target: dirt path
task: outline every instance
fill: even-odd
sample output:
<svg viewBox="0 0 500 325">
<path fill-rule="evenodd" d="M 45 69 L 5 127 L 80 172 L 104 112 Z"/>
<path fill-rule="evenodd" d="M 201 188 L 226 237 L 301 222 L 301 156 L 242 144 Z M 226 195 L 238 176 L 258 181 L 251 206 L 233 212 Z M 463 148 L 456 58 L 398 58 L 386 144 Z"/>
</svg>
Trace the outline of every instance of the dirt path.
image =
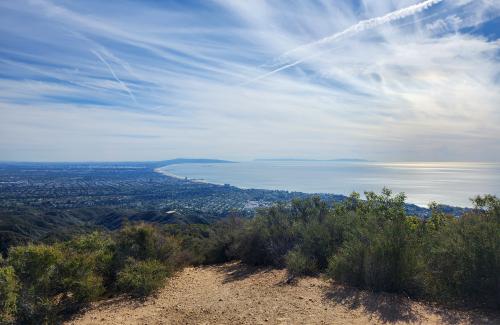
<svg viewBox="0 0 500 325">
<path fill-rule="evenodd" d="M 143 302 L 117 299 L 99 303 L 66 324 L 259 324 L 351 324 L 404 323 L 432 324 L 483 323 L 500 324 L 500 315 L 483 315 L 471 312 L 461 312 L 431 307 L 396 296 L 370 293 L 332 284 L 319 278 L 305 278 L 292 285 L 282 284 L 286 272 L 278 270 L 249 269 L 237 263 L 232 263 L 219 266 L 187 268 L 168 281 L 166 285 L 157 295 Z"/>
</svg>

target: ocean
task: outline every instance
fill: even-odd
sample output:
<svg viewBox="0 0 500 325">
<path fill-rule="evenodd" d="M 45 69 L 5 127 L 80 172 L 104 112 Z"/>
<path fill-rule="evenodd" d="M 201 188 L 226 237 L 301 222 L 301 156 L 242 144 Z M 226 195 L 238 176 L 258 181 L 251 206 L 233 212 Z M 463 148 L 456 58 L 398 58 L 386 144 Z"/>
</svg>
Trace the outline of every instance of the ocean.
<svg viewBox="0 0 500 325">
<path fill-rule="evenodd" d="M 354 191 L 361 193 L 368 191 L 380 192 L 383 187 L 387 187 L 395 192 L 404 192 L 407 196 L 407 202 L 426 207 L 431 201 L 454 206 L 467 207 L 472 206 L 470 198 L 480 194 L 500 194 L 500 163 L 459 162 L 375 162 L 353 161 L 250 161 L 233 163 L 194 163 L 170 165 L 159 169 L 163 173 L 193 180 L 219 184 L 228 184 L 242 188 L 249 188 L 296 191 L 311 193 L 330 193 L 347 195 Z"/>
</svg>

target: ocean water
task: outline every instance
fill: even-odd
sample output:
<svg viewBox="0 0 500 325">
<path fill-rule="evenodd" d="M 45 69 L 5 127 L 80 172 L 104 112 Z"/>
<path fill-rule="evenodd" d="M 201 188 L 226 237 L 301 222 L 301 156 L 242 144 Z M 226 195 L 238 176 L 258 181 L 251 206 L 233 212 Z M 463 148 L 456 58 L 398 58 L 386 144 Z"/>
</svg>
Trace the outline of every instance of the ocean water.
<svg viewBox="0 0 500 325">
<path fill-rule="evenodd" d="M 404 192 L 407 196 L 407 202 L 426 207 L 430 201 L 461 207 L 471 206 L 470 198 L 480 194 L 500 194 L 500 163 L 442 162 L 362 162 L 328 161 L 251 161 L 249 162 L 197 164 L 181 164 L 162 167 L 160 171 L 170 175 L 217 184 L 228 184 L 243 188 L 274 189 L 312 193 L 330 193 L 347 195 L 352 192 L 379 191 L 385 186 L 396 192 Z"/>
</svg>

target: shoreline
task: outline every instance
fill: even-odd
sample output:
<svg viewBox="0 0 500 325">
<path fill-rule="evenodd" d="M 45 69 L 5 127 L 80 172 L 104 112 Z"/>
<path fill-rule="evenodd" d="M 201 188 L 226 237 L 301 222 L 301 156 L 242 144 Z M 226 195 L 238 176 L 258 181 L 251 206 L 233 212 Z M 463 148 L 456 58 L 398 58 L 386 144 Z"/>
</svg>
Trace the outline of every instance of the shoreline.
<svg viewBox="0 0 500 325">
<path fill-rule="evenodd" d="M 180 180 L 193 182 L 196 183 L 208 184 L 215 185 L 224 186 L 225 184 L 216 183 L 212 182 L 209 182 L 203 179 L 194 179 L 177 175 L 161 169 L 168 166 L 174 166 L 172 165 L 169 165 L 161 167 L 154 169 L 154 172 L 170 177 Z"/>
<path fill-rule="evenodd" d="M 280 189 L 253 188 L 244 187 L 228 184 L 212 182 L 202 179 L 194 179 L 187 177 L 183 177 L 172 173 L 168 171 L 163 169 L 169 166 L 180 165 L 178 164 L 173 164 L 160 167 L 154 169 L 154 172 L 161 174 L 165 176 L 174 178 L 180 180 L 187 181 L 195 183 L 212 185 L 223 186 L 229 185 L 230 187 L 234 187 L 243 190 L 252 190 L 275 191 L 284 191 L 290 193 L 298 193 L 310 195 L 334 195 L 343 196 L 347 198 L 350 194 L 344 194 L 324 192 L 309 192 Z M 411 205 L 415 206 L 419 208 L 429 210 L 428 205 L 422 205 L 410 202 L 405 202 L 406 205 Z M 470 207 L 453 206 L 451 205 L 437 203 L 441 205 L 454 208 L 465 209 L 470 209 Z M 364 194 L 363 193 L 359 193 L 363 198 Z"/>
</svg>

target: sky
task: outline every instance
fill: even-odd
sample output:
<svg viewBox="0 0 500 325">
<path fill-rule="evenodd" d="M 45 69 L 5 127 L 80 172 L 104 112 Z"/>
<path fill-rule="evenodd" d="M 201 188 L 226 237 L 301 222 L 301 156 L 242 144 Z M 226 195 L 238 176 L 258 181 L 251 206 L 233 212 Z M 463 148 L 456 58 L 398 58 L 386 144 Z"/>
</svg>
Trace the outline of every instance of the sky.
<svg viewBox="0 0 500 325">
<path fill-rule="evenodd" d="M 315 159 L 360 158 L 383 161 L 500 161 L 500 0 L 289 0 L 119 1 L 81 0 L 5 0 L 0 2 L 0 160 L 29 161 L 138 161 L 190 157 L 248 160 L 256 158 L 304 158 Z"/>
</svg>

